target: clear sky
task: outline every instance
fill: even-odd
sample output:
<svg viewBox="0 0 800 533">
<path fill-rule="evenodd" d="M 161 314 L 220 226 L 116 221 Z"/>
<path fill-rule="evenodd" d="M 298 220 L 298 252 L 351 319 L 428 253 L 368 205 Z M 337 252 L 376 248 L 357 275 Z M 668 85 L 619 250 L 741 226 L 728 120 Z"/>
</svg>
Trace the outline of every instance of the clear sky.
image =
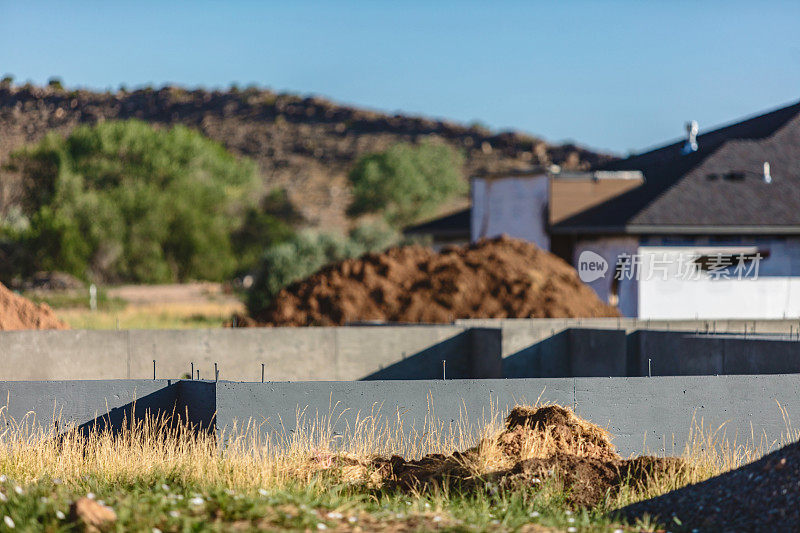
<svg viewBox="0 0 800 533">
<path fill-rule="evenodd" d="M 485 2 L 428 0 L 403 2 L 376 1 L 344 2 L 146 1 L 49 2 L 0 0 L 0 74 L 11 73 L 18 82 L 44 83 L 52 76 L 60 77 L 68 87 L 111 88 L 170 83 L 188 86 L 223 87 L 253 83 L 276 90 L 321 95 L 338 101 L 386 111 L 400 111 L 469 122 L 478 121 L 493 128 L 524 130 L 553 141 L 572 140 L 587 146 L 623 153 L 648 147 L 682 135 L 685 120 L 697 119 L 701 129 L 800 100 L 800 2 L 707 1 Z"/>
</svg>

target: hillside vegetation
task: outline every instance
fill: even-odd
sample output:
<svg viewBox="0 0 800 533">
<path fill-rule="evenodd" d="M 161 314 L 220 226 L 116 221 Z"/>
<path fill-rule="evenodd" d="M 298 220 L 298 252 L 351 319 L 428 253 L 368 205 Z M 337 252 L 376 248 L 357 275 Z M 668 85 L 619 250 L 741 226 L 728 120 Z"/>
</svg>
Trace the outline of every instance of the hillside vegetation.
<svg viewBox="0 0 800 533">
<path fill-rule="evenodd" d="M 336 104 L 321 98 L 276 93 L 267 89 L 192 90 L 170 87 L 101 93 L 84 90 L 67 90 L 58 83 L 48 87 L 16 86 L 7 80 L 0 84 L 0 166 L 7 162 L 11 152 L 42 139 L 49 131 L 65 135 L 79 125 L 132 118 L 159 125 L 185 125 L 218 142 L 234 154 L 251 158 L 257 163 L 262 194 L 282 188 L 303 219 L 305 226 L 340 228 L 351 226 L 346 212 L 353 198 L 347 176 L 360 156 L 389 149 L 400 142 L 418 143 L 425 140 L 443 143 L 464 154 L 463 176 L 485 171 L 502 171 L 529 168 L 533 165 L 555 163 L 574 168 L 582 168 L 608 157 L 571 145 L 553 145 L 535 137 L 517 133 L 494 133 L 480 126 L 466 126 L 428 118 L 386 114 Z M 0 216 L 5 215 L 18 200 L 20 189 L 17 176 L 0 170 Z"/>
<path fill-rule="evenodd" d="M 572 146 L 553 146 L 535 138 L 514 133 L 494 134 L 479 126 L 467 127 L 424 118 L 388 115 L 336 105 L 320 98 L 305 98 L 258 89 L 218 91 L 188 90 L 172 87 L 103 93 L 64 89 L 60 82 L 45 87 L 16 86 L 8 78 L 0 81 L 0 216 L 0 281 L 16 283 L 40 271 L 64 271 L 86 281 L 152 283 L 222 280 L 252 272 L 260 305 L 269 301 L 280 289 L 330 263 L 397 244 L 401 227 L 465 200 L 468 174 L 485 171 L 518 171 L 552 163 L 581 169 L 606 157 Z"/>
<path fill-rule="evenodd" d="M 250 160 L 236 158 L 218 144 L 183 126 L 157 130 L 142 121 L 130 120 L 78 127 L 67 138 L 51 133 L 36 145 L 13 153 L 7 168 L 19 174 L 22 193 L 18 222 L 1 228 L 19 247 L 14 275 L 46 270 L 64 271 L 84 279 L 157 283 L 200 279 L 221 280 L 233 274 L 240 265 L 231 241 L 232 234 L 242 225 L 249 208 L 254 204 L 257 176 L 255 166 Z"/>
</svg>

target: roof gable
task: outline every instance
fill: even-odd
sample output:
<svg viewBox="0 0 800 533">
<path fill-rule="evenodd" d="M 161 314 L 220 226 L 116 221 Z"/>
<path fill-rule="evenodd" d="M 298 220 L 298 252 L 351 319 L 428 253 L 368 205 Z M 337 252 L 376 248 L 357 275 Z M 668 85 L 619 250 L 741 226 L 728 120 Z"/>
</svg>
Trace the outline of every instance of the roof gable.
<svg viewBox="0 0 800 533">
<path fill-rule="evenodd" d="M 641 170 L 645 176 L 645 183 L 639 187 L 553 226 L 553 233 L 606 232 L 658 233 L 695 229 L 743 231 L 744 227 L 756 231 L 792 228 L 800 234 L 800 102 L 760 116 L 729 125 L 698 136 L 699 151 L 684 155 L 682 141 L 604 165 L 601 170 Z M 764 161 L 769 161 L 774 179 L 769 185 L 760 176 Z M 732 172 L 744 173 L 744 179 L 725 179 Z"/>
</svg>

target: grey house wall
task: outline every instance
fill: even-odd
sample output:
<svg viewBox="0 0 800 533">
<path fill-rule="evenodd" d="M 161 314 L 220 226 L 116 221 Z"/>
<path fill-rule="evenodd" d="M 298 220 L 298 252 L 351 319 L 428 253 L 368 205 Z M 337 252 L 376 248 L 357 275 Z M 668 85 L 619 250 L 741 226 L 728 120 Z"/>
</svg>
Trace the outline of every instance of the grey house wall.
<svg viewBox="0 0 800 533">
<path fill-rule="evenodd" d="M 251 423 L 260 428 L 263 436 L 278 441 L 298 428 L 298 423 L 306 429 L 327 416 L 337 443 L 348 438 L 357 420 L 373 415 L 376 425 L 397 428 L 402 441 L 413 444 L 441 440 L 464 431 L 473 438 L 494 412 L 501 415 L 514 404 L 547 401 L 573 407 L 580 416 L 609 429 L 622 455 L 637 453 L 680 453 L 689 439 L 693 423 L 712 429 L 722 426 L 717 441 L 744 444 L 754 436 L 757 444 L 779 445 L 787 430 L 781 407 L 792 421 L 800 417 L 800 375 L 765 375 L 761 376 L 703 376 L 635 378 L 589 378 L 389 381 L 261 383 L 123 380 L 65 382 L 0 382 L 0 393 L 9 400 L 2 416 L 21 422 L 27 415 L 28 427 L 54 428 L 54 419 L 60 420 L 59 431 L 68 424 L 117 428 L 122 424 L 123 417 L 158 411 L 188 413 L 190 420 L 206 428 L 213 424 L 221 443 Z"/>
</svg>

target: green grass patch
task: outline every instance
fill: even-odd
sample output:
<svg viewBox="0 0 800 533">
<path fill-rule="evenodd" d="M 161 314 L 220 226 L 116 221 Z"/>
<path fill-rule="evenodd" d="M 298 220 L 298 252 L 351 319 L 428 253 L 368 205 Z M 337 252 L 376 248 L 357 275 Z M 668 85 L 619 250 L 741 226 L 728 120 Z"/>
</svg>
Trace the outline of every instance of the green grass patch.
<svg viewBox="0 0 800 533">
<path fill-rule="evenodd" d="M 609 531 L 626 526 L 608 518 L 601 509 L 571 511 L 564 506 L 564 495 L 544 488 L 534 491 L 518 490 L 497 495 L 479 494 L 438 494 L 426 496 L 402 494 L 378 494 L 341 485 L 322 488 L 315 484 L 237 491 L 220 486 L 189 483 L 170 477 L 155 479 L 148 476 L 122 483 L 107 480 L 92 474 L 79 483 L 66 483 L 47 478 L 20 485 L 10 478 L 1 484 L 0 518 L 9 517 L 17 529 L 27 531 L 72 531 L 77 527 L 70 517 L 70 504 L 79 498 L 87 496 L 112 508 L 118 519 L 107 529 L 117 531 L 231 531 L 271 530 L 316 531 L 329 529 L 364 530 L 517 531 L 528 527 L 532 531 L 567 531 L 569 527 L 584 532 Z"/>
</svg>

